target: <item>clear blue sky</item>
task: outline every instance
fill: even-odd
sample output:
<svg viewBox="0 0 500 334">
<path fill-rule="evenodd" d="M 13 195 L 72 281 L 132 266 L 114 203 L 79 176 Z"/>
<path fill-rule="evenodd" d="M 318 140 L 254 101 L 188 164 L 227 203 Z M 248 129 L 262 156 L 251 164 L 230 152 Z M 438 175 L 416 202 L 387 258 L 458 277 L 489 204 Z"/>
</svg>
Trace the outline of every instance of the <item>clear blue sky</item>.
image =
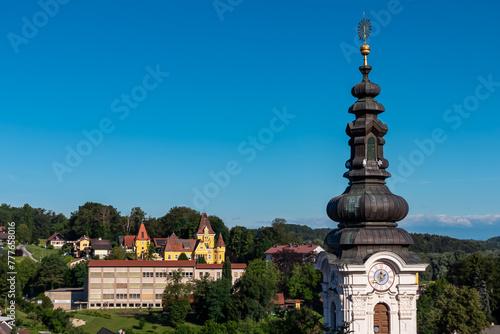
<svg viewBox="0 0 500 334">
<path fill-rule="evenodd" d="M 369 61 L 373 68 L 370 78 L 383 88 L 378 98 L 387 111 L 379 116 L 390 127 L 384 152 L 391 164 L 388 170 L 394 175 L 390 190 L 406 198 L 410 205 L 410 216 L 400 225 L 411 231 L 445 234 L 456 237 L 484 239 L 500 234 L 499 178 L 500 84 L 498 29 L 499 2 L 431 1 L 297 1 L 227 0 L 127 1 L 9 0 L 0 2 L 0 92 L 1 128 L 0 201 L 16 206 L 26 203 L 68 215 L 89 200 L 113 205 L 124 215 L 137 205 L 153 217 L 163 216 L 172 206 L 186 205 L 222 217 L 227 225 L 261 226 L 278 217 L 315 227 L 337 226 L 326 217 L 325 208 L 331 198 L 342 193 L 347 185 L 344 163 L 349 157 L 345 127 L 354 117 L 346 111 L 355 101 L 349 91 L 361 78 L 358 68 L 362 63 L 354 30 L 364 11 L 374 24 Z M 213 175 L 220 175 L 217 187 Z"/>
</svg>

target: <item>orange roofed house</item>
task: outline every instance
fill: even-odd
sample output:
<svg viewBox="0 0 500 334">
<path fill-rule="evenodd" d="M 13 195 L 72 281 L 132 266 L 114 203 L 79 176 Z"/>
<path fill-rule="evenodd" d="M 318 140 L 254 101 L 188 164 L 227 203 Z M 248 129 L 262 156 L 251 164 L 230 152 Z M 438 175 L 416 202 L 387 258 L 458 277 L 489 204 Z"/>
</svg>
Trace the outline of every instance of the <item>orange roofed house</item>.
<svg viewBox="0 0 500 334">
<path fill-rule="evenodd" d="M 99 308 L 103 307 L 116 308 L 161 307 L 162 296 L 167 282 L 167 276 L 179 269 L 183 270 L 183 282 L 187 282 L 193 278 L 200 278 L 208 273 L 213 279 L 221 278 L 223 264 L 200 264 L 193 260 L 166 261 L 142 260 L 131 261 L 125 260 L 109 260 L 105 261 L 91 260 L 88 265 L 89 274 L 87 287 L 88 291 L 88 308 Z M 243 275 L 246 264 L 235 263 L 231 264 L 233 283 Z"/>
<path fill-rule="evenodd" d="M 295 252 L 304 256 L 308 255 L 312 252 L 318 254 L 324 250 L 323 248 L 317 245 L 299 245 L 289 244 L 287 245 L 275 245 L 268 249 L 265 253 L 267 261 L 272 261 L 274 254 L 275 254 L 281 251 L 287 250 Z"/>
</svg>

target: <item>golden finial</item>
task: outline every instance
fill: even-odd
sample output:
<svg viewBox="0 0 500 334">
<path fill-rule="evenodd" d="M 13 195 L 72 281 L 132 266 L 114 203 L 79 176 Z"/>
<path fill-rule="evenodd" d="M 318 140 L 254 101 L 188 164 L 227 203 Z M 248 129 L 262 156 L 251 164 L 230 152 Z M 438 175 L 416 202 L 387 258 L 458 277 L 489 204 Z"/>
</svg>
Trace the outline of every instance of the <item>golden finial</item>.
<svg viewBox="0 0 500 334">
<path fill-rule="evenodd" d="M 366 42 L 371 32 L 371 23 L 369 19 L 365 19 L 364 16 L 364 12 L 363 15 L 363 19 L 359 22 L 358 27 L 358 33 L 359 39 L 363 41 L 364 44 L 360 47 L 361 54 L 364 56 L 364 65 L 367 66 L 367 56 L 370 52 L 370 48 L 368 44 L 366 44 Z"/>
</svg>

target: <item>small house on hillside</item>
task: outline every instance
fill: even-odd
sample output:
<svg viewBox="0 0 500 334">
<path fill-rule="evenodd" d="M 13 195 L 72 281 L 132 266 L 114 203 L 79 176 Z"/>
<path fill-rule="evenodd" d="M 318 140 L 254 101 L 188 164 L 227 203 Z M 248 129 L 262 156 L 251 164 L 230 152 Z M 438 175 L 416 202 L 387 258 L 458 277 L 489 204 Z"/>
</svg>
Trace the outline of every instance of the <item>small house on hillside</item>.
<svg viewBox="0 0 500 334">
<path fill-rule="evenodd" d="M 131 253 L 135 252 L 135 235 L 128 235 L 123 237 L 123 246 L 125 249 L 126 253 Z"/>
<path fill-rule="evenodd" d="M 52 235 L 46 240 L 46 244 L 47 246 L 51 245 L 55 248 L 62 248 L 63 246 L 66 242 L 66 238 L 59 233 L 58 234 L 57 232 Z"/>
<path fill-rule="evenodd" d="M 109 256 L 112 249 L 111 245 L 110 240 L 103 240 L 101 238 L 97 239 L 91 239 L 90 242 L 92 252 L 93 256 L 99 256 L 100 260 L 107 256 Z"/>
<path fill-rule="evenodd" d="M 82 236 L 82 237 L 75 241 L 74 246 L 74 250 L 79 251 L 84 251 L 86 248 L 90 246 L 90 238 L 85 235 Z"/>
</svg>

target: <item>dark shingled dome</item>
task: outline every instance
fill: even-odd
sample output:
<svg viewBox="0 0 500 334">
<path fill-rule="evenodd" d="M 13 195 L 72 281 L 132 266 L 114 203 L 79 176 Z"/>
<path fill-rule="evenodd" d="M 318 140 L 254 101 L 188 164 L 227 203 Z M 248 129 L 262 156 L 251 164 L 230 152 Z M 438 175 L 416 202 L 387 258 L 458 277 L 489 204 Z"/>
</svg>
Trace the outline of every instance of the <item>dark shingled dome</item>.
<svg viewBox="0 0 500 334">
<path fill-rule="evenodd" d="M 409 208 L 405 199 L 392 193 L 386 185 L 384 180 L 392 175 L 385 169 L 390 165 L 383 155 L 384 136 L 389 128 L 377 118 L 379 114 L 385 111 L 384 107 L 374 99 L 380 92 L 380 87 L 376 84 L 371 82 L 368 77 L 372 67 L 367 65 L 359 67 L 363 77 L 362 81 L 354 86 L 351 91 L 352 95 L 358 99 L 349 109 L 349 113 L 353 113 L 357 118 L 347 125 L 346 132 L 350 139 L 351 154 L 350 159 L 345 163 L 348 170 L 343 176 L 349 179 L 349 184 L 344 193 L 331 199 L 327 207 L 327 213 L 330 218 L 338 223 L 339 228 L 331 231 L 325 239 L 325 243 L 328 247 L 329 251 L 337 256 L 340 262 L 351 263 L 361 263 L 374 253 L 382 251 L 390 251 L 399 255 L 408 263 L 419 263 L 419 258 L 415 253 L 409 252 L 408 248 L 413 242 L 411 237 L 404 229 L 397 228 L 397 222 L 401 220 L 408 214 Z"/>
</svg>

